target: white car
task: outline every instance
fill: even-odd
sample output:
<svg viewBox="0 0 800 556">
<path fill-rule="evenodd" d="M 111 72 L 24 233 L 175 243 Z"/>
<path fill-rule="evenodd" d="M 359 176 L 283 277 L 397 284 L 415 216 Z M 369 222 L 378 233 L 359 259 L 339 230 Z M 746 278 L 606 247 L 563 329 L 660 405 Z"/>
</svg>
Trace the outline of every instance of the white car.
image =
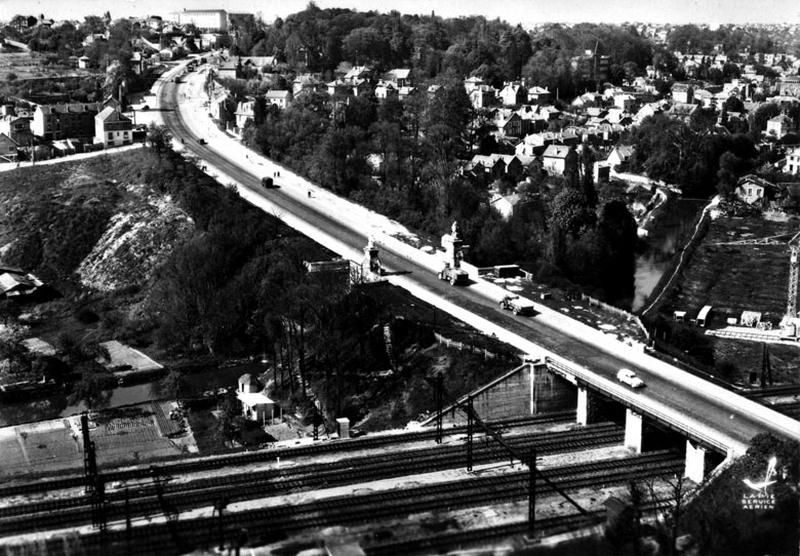
<svg viewBox="0 0 800 556">
<path fill-rule="evenodd" d="M 617 380 L 633 388 L 640 388 L 645 386 L 644 382 L 639 378 L 636 375 L 631 369 L 623 368 L 618 371 L 617 376 Z"/>
</svg>

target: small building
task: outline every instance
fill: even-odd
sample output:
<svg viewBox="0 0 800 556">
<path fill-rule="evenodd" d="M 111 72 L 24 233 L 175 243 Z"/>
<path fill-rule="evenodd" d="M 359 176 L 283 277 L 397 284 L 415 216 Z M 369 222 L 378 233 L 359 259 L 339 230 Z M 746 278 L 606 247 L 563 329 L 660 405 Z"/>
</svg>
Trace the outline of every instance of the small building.
<svg viewBox="0 0 800 556">
<path fill-rule="evenodd" d="M 527 101 L 527 91 L 521 84 L 514 82 L 506 82 L 498 95 L 503 105 L 508 106 L 514 106 L 522 104 Z"/>
<path fill-rule="evenodd" d="M 786 135 L 795 131 L 796 130 L 794 121 L 785 114 L 780 114 L 767 121 L 766 130 L 767 135 L 775 138 L 780 139 Z"/>
<path fill-rule="evenodd" d="M 558 175 L 563 176 L 571 173 L 577 171 L 577 155 L 574 149 L 568 146 L 551 144 L 544 151 L 542 158 L 543 169 L 552 175 Z"/>
<path fill-rule="evenodd" d="M 269 105 L 274 105 L 281 109 L 287 109 L 292 99 L 292 93 L 288 90 L 269 90 L 265 95 L 266 103 Z"/>
<path fill-rule="evenodd" d="M 95 116 L 95 132 L 94 143 L 102 143 L 105 147 L 126 145 L 132 143 L 133 125 L 131 119 L 120 113 L 118 109 L 112 106 L 107 106 Z"/>
<path fill-rule="evenodd" d="M 606 160 L 609 168 L 613 169 L 617 166 L 627 161 L 632 157 L 634 150 L 633 146 L 620 145 L 611 150 Z"/>
<path fill-rule="evenodd" d="M 245 373 L 239 377 L 238 381 L 237 398 L 242 404 L 242 415 L 249 420 L 259 422 L 263 425 L 267 425 L 267 417 L 269 417 L 269 424 L 273 423 L 275 415 L 276 403 L 265 394 L 263 385 L 254 377 L 249 373 Z"/>
<path fill-rule="evenodd" d="M 79 58 L 78 59 L 78 68 L 82 69 L 86 69 L 90 68 L 90 65 L 91 61 L 89 57 L 84 55 Z"/>
<path fill-rule="evenodd" d="M 6 299 L 25 300 L 36 295 L 44 285 L 38 278 L 32 274 L 23 274 L 15 272 L 7 271 L 0 274 L 0 299 Z"/>
<path fill-rule="evenodd" d="M 3 133 L 0 133 L 0 162 L 17 162 L 19 158 L 19 145 L 7 135 Z"/>
<path fill-rule="evenodd" d="M 529 103 L 534 104 L 546 104 L 550 102 L 551 98 L 551 94 L 549 90 L 545 88 L 537 86 L 535 86 L 528 89 L 527 95 L 527 99 Z"/>
<path fill-rule="evenodd" d="M 671 91 L 671 95 L 674 101 L 678 103 L 692 103 L 694 100 L 694 87 L 689 83 L 678 82 L 673 84 Z"/>
<path fill-rule="evenodd" d="M 787 151 L 786 160 L 782 170 L 786 173 L 796 175 L 800 174 L 800 147 L 795 147 Z"/>
<path fill-rule="evenodd" d="M 236 126 L 239 130 L 243 130 L 248 121 L 253 123 L 254 119 L 254 112 L 255 102 L 252 98 L 238 103 L 235 113 L 235 118 Z"/>
<path fill-rule="evenodd" d="M 734 194 L 742 201 L 749 204 L 760 204 L 766 207 L 770 200 L 774 199 L 778 189 L 775 184 L 752 174 L 749 174 L 739 179 Z"/>
</svg>

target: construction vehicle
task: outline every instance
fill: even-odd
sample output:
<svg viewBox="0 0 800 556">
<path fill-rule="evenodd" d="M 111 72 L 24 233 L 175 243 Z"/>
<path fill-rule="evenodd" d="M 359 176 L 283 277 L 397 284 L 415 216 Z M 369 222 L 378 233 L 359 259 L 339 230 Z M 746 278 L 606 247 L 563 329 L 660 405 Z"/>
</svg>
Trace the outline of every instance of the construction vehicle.
<svg viewBox="0 0 800 556">
<path fill-rule="evenodd" d="M 534 303 L 528 299 L 515 294 L 508 294 L 502 298 L 499 305 L 501 309 L 510 310 L 516 315 L 532 315 L 534 312 Z"/>
<path fill-rule="evenodd" d="M 444 267 L 438 274 L 439 279 L 449 281 L 451 285 L 463 285 L 469 283 L 468 274 L 465 270 L 454 266 L 447 262 L 446 262 Z"/>
</svg>

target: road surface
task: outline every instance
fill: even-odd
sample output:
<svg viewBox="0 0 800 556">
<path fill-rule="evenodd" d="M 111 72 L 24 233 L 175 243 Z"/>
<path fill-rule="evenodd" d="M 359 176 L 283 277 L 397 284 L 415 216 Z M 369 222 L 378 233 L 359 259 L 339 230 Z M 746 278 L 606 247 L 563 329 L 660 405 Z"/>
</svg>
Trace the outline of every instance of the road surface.
<svg viewBox="0 0 800 556">
<path fill-rule="evenodd" d="M 426 267 L 382 245 L 380 255 L 384 268 L 403 273 L 423 289 L 479 315 L 567 359 L 579 364 L 612 381 L 616 381 L 616 372 L 623 367 L 632 368 L 648 385 L 635 393 L 644 400 L 654 400 L 677 410 L 697 423 L 721 432 L 745 445 L 752 437 L 771 428 L 770 424 L 730 404 L 708 396 L 681 383 L 682 373 L 676 374 L 676 380 L 637 366 L 596 346 L 550 326 L 532 317 L 516 317 L 499 309 L 495 300 L 489 299 L 470 288 L 451 287 L 447 282 L 442 282 Z M 165 80 L 160 92 L 163 120 L 176 137 L 184 138 L 186 148 L 249 190 L 266 198 L 283 211 L 294 215 L 359 252 L 366 244 L 369 231 L 366 225 L 363 233 L 357 233 L 320 210 L 320 203 L 314 197 L 299 199 L 278 188 L 266 190 L 260 186 L 260 176 L 256 176 L 207 144 L 200 144 L 187 125 L 180 111 L 174 110 L 180 98 L 177 85 Z M 800 437 L 800 423 L 796 437 Z M 316 186 L 307 185 L 316 191 Z"/>
</svg>

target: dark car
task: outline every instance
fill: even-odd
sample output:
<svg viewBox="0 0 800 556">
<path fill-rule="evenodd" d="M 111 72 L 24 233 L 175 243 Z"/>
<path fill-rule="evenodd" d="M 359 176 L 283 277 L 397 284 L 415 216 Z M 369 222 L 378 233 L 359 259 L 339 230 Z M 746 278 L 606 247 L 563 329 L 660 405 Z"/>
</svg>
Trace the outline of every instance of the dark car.
<svg viewBox="0 0 800 556">
<path fill-rule="evenodd" d="M 263 187 L 269 189 L 269 188 L 273 188 L 275 187 L 273 178 L 269 177 L 263 177 L 261 181 L 262 188 Z"/>
<path fill-rule="evenodd" d="M 207 144 L 207 141 L 203 138 L 201 138 L 198 140 L 199 144 L 203 145 Z"/>
</svg>

